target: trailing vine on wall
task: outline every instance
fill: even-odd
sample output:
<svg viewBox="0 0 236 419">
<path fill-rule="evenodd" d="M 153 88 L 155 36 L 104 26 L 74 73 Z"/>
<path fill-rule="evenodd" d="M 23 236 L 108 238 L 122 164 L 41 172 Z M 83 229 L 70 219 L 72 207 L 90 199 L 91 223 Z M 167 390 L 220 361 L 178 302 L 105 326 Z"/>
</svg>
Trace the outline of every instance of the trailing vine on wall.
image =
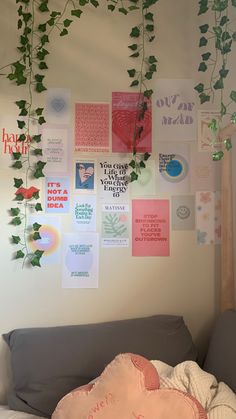
<svg viewBox="0 0 236 419">
<path fill-rule="evenodd" d="M 45 82 L 45 76 L 48 69 L 47 60 L 50 53 L 50 47 L 55 31 L 62 37 L 68 35 L 70 27 L 74 21 L 86 13 L 86 6 L 98 7 L 100 3 L 96 0 L 63 0 L 61 10 L 50 9 L 49 0 L 16 0 L 18 20 L 17 25 L 19 32 L 18 59 L 1 68 L 7 72 L 1 73 L 17 86 L 26 85 L 26 96 L 15 102 L 18 110 L 17 125 L 21 132 L 16 143 L 25 145 L 27 153 L 23 154 L 20 148 L 12 154 L 13 161 L 12 167 L 17 173 L 14 178 L 15 196 L 16 205 L 10 209 L 11 225 L 22 227 L 23 233 L 18 235 L 11 235 L 11 242 L 19 247 L 14 255 L 14 259 L 22 259 L 22 265 L 41 266 L 40 261 L 44 251 L 37 250 L 32 252 L 29 244 L 31 240 L 41 240 L 40 231 L 41 225 L 36 222 L 29 227 L 29 215 L 33 207 L 34 211 L 39 212 L 43 210 L 40 200 L 40 190 L 32 184 L 34 180 L 44 177 L 44 168 L 46 163 L 43 159 L 43 152 L 41 144 L 42 138 L 41 134 L 34 134 L 35 126 L 40 126 L 46 123 L 44 108 L 35 106 L 35 94 L 39 94 L 47 90 Z M 107 0 L 107 8 L 112 12 L 117 11 L 126 16 L 129 12 L 138 11 L 140 15 L 140 22 L 130 30 L 130 37 L 134 43 L 128 45 L 131 58 L 137 60 L 137 64 L 135 68 L 128 69 L 128 76 L 133 79 L 129 86 L 133 88 L 138 88 L 139 98 L 133 136 L 133 157 L 130 163 L 131 168 L 130 181 L 137 180 L 141 170 L 150 156 L 149 152 L 142 154 L 137 153 L 137 145 L 142 135 L 144 116 L 153 92 L 147 85 L 157 70 L 157 60 L 155 56 L 146 54 L 146 45 L 155 39 L 154 15 L 149 9 L 159 0 Z M 23 178 L 19 173 L 24 170 Z"/>
<path fill-rule="evenodd" d="M 203 104 L 207 102 L 219 100 L 219 120 L 214 119 L 210 122 L 209 126 L 214 135 L 214 140 L 212 146 L 213 150 L 213 160 L 221 160 L 224 155 L 224 151 L 219 142 L 219 130 L 224 124 L 230 120 L 232 124 L 236 124 L 236 114 L 235 110 L 236 96 L 236 90 L 232 90 L 227 97 L 226 88 L 227 78 L 230 72 L 229 63 L 230 55 L 232 51 L 233 43 L 236 39 L 236 33 L 235 20 L 232 19 L 230 11 L 231 7 L 236 7 L 236 0 L 199 0 L 199 10 L 198 15 L 205 15 L 208 17 L 207 22 L 199 26 L 200 34 L 199 47 L 203 52 L 201 56 L 201 62 L 197 71 L 207 73 L 209 77 L 207 83 L 199 83 L 195 88 L 199 95 L 200 103 Z M 231 138 L 224 138 L 223 143 L 226 150 L 229 151 L 232 147 Z"/>
</svg>

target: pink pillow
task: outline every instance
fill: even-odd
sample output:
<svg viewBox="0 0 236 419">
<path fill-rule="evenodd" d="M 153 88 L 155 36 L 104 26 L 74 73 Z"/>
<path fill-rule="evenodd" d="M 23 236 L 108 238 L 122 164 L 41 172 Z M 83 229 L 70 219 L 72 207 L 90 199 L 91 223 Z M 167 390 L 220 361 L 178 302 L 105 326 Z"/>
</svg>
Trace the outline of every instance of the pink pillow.
<svg viewBox="0 0 236 419">
<path fill-rule="evenodd" d="M 80 387 L 65 396 L 58 404 L 51 419 L 156 419 L 207 419 L 207 415 L 205 411 L 198 401 L 190 395 L 175 389 L 159 389 L 159 376 L 154 366 L 147 360 L 139 355 L 129 354 L 120 354 L 107 366 L 95 383 Z"/>
</svg>

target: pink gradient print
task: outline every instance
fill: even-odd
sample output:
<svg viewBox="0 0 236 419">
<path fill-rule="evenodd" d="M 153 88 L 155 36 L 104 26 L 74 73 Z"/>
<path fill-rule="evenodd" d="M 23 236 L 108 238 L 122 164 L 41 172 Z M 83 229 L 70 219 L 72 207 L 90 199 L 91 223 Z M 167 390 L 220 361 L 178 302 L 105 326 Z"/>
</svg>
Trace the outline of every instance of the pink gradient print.
<svg viewBox="0 0 236 419">
<path fill-rule="evenodd" d="M 132 93 L 112 92 L 112 152 L 133 152 L 133 140 L 135 123 L 137 116 L 137 108 L 139 97 L 139 93 Z M 138 122 L 138 125 L 143 125 L 143 130 L 139 139 L 137 139 L 137 152 L 152 152 L 152 106 L 150 100 L 146 100 L 148 109 L 145 113 L 144 120 Z"/>
<path fill-rule="evenodd" d="M 132 256 L 169 256 L 169 200 L 164 200 L 150 199 L 146 200 L 142 199 L 132 200 Z"/>
</svg>

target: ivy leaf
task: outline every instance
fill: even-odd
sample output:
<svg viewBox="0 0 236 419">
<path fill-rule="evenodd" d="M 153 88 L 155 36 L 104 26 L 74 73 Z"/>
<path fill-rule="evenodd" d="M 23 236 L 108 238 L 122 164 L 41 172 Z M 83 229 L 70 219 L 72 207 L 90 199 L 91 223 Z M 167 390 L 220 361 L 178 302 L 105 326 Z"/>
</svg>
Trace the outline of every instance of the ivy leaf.
<svg viewBox="0 0 236 419">
<path fill-rule="evenodd" d="M 26 125 L 24 121 L 18 120 L 17 119 L 17 124 L 19 129 L 23 129 L 25 125 Z"/>
<path fill-rule="evenodd" d="M 35 80 L 38 82 L 42 82 L 45 76 L 40 74 L 36 74 L 35 76 Z"/>
<path fill-rule="evenodd" d="M 31 265 L 35 267 L 36 266 L 41 267 L 40 263 L 40 259 L 36 256 L 34 256 L 31 260 L 31 262 L 30 260 Z"/>
<path fill-rule="evenodd" d="M 221 78 L 226 78 L 229 72 L 229 70 L 228 70 L 223 67 L 222 68 L 219 72 Z"/>
<path fill-rule="evenodd" d="M 224 83 L 222 78 L 221 78 L 217 80 L 213 87 L 214 87 L 215 90 L 219 90 L 224 88 Z"/>
<path fill-rule="evenodd" d="M 136 166 L 135 160 L 131 160 L 130 164 L 129 162 L 129 166 L 131 166 L 134 170 Z"/>
<path fill-rule="evenodd" d="M 139 57 L 140 53 L 139 55 L 139 52 L 136 52 L 131 55 L 130 56 L 130 57 L 135 58 Z"/>
<path fill-rule="evenodd" d="M 39 259 L 43 256 L 44 252 L 45 251 L 38 250 L 37 249 L 34 253 Z"/>
<path fill-rule="evenodd" d="M 221 104 L 221 117 L 223 117 L 226 113 L 227 110 L 226 107 L 222 101 Z"/>
<path fill-rule="evenodd" d="M 38 231 L 42 225 L 37 223 L 36 221 L 33 225 L 33 229 L 34 231 Z"/>
<path fill-rule="evenodd" d="M 32 137 L 32 141 L 35 141 L 37 143 L 41 142 L 41 140 L 42 134 L 37 134 L 39 135 L 33 135 Z"/>
<path fill-rule="evenodd" d="M 229 39 L 231 39 L 231 37 L 228 31 L 224 31 L 226 32 L 223 32 L 222 37 L 222 41 L 224 42 L 228 40 Z"/>
<path fill-rule="evenodd" d="M 152 64 L 149 68 L 149 71 L 154 72 L 158 71 L 157 70 L 156 64 Z"/>
<path fill-rule="evenodd" d="M 232 4 L 235 8 L 236 6 L 236 0 L 232 0 Z"/>
<path fill-rule="evenodd" d="M 210 101 L 210 95 L 208 95 L 203 92 L 203 94 L 202 92 L 199 96 L 201 105 L 202 104 L 206 102 Z"/>
<path fill-rule="evenodd" d="M 10 211 L 11 216 L 14 216 L 15 217 L 19 215 L 20 213 L 20 209 L 18 208 L 11 208 Z"/>
<path fill-rule="evenodd" d="M 34 111 L 37 113 L 35 114 L 39 116 L 42 115 L 44 108 L 38 108 Z"/>
<path fill-rule="evenodd" d="M 236 102 L 236 91 L 231 91 L 230 95 L 230 99 L 235 102 Z"/>
<path fill-rule="evenodd" d="M 44 117 L 42 116 L 41 115 L 38 119 L 39 126 L 40 125 L 41 125 L 45 123 L 46 123 L 46 121 Z"/>
<path fill-rule="evenodd" d="M 138 80 L 134 80 L 130 85 L 130 87 L 133 87 L 139 85 L 139 81 Z"/>
<path fill-rule="evenodd" d="M 233 41 L 236 41 L 236 32 L 233 32 L 232 37 Z"/>
<path fill-rule="evenodd" d="M 48 35 L 44 34 L 41 38 L 40 41 L 41 39 L 41 44 L 44 45 L 47 43 L 49 43 L 49 40 Z"/>
<path fill-rule="evenodd" d="M 129 45 L 128 48 L 129 48 L 133 51 L 137 50 L 138 46 L 137 44 L 131 44 L 133 45 Z"/>
<path fill-rule="evenodd" d="M 23 184 L 23 180 L 20 178 L 14 178 L 14 187 L 18 188 Z"/>
<path fill-rule="evenodd" d="M 220 26 L 224 26 L 228 21 L 229 23 L 229 18 L 226 16 L 222 16 L 222 17 L 220 21 Z"/>
<path fill-rule="evenodd" d="M 39 69 L 44 70 L 44 69 L 48 69 L 48 67 L 46 63 L 47 62 L 41 61 L 39 64 Z"/>
<path fill-rule="evenodd" d="M 153 72 L 151 71 L 149 71 L 145 73 L 145 77 L 147 80 L 151 80 L 153 75 Z"/>
<path fill-rule="evenodd" d="M 131 33 L 130 32 L 130 37 L 136 37 L 136 38 L 140 36 L 140 30 L 136 25 L 134 28 L 133 26 Z"/>
<path fill-rule="evenodd" d="M 148 63 L 150 64 L 157 63 L 157 61 L 156 57 L 152 55 L 153 56 L 149 56 L 148 59 Z"/>
<path fill-rule="evenodd" d="M 22 162 L 18 160 L 19 161 L 15 161 L 12 165 L 13 168 L 17 169 L 21 169 L 23 166 L 22 167 Z"/>
<path fill-rule="evenodd" d="M 36 83 L 36 88 L 35 88 L 38 93 L 42 93 L 40 92 L 44 91 L 48 89 L 41 83 Z"/>
<path fill-rule="evenodd" d="M 215 26 L 214 25 L 213 30 L 217 37 L 221 37 L 222 32 L 222 28 L 219 26 Z"/>
<path fill-rule="evenodd" d="M 33 150 L 33 154 L 36 156 L 42 156 L 43 154 L 43 152 L 41 148 L 38 148 Z"/>
<path fill-rule="evenodd" d="M 146 168 L 146 163 L 145 165 L 144 161 L 141 160 L 140 163 L 140 168 Z"/>
<path fill-rule="evenodd" d="M 93 6 L 97 8 L 99 6 L 99 2 L 96 0 L 90 0 L 90 2 Z"/>
<path fill-rule="evenodd" d="M 56 11 L 52 11 L 50 15 L 52 18 L 56 18 L 56 17 L 61 15 L 61 12 Z"/>
<path fill-rule="evenodd" d="M 229 151 L 232 147 L 232 143 L 230 138 L 226 139 L 225 138 L 224 142 L 226 150 Z"/>
<path fill-rule="evenodd" d="M 19 114 L 19 116 L 27 116 L 28 114 L 28 112 L 24 107 Z"/>
<path fill-rule="evenodd" d="M 26 100 L 19 100 L 21 101 L 16 101 L 15 103 L 19 108 L 20 109 L 26 108 L 25 107 L 27 103 Z"/>
<path fill-rule="evenodd" d="M 209 124 L 208 125 L 208 126 L 212 132 L 216 133 L 218 131 L 219 125 L 216 119 L 213 118 Z"/>
<path fill-rule="evenodd" d="M 224 155 L 223 151 L 219 150 L 221 151 L 217 151 L 213 153 L 212 157 L 214 161 L 218 161 L 222 159 Z"/>
<path fill-rule="evenodd" d="M 151 98 L 152 94 L 153 94 L 153 90 L 151 89 L 147 90 L 145 90 L 143 94 L 145 98 L 146 96 L 148 99 Z"/>
<path fill-rule="evenodd" d="M 143 158 L 144 161 L 147 161 L 150 157 L 152 155 L 147 152 L 145 152 Z"/>
<path fill-rule="evenodd" d="M 15 160 L 19 160 L 21 158 L 22 154 L 19 152 L 13 152 L 12 155 L 14 159 Z"/>
<path fill-rule="evenodd" d="M 212 10 L 215 11 L 221 12 L 225 10 L 228 6 L 228 0 L 214 0 L 214 2 L 212 6 Z"/>
<path fill-rule="evenodd" d="M 145 29 L 147 30 L 145 31 L 152 32 L 154 31 L 154 25 L 152 24 L 147 24 L 149 25 L 146 25 Z"/>
<path fill-rule="evenodd" d="M 136 172 L 132 171 L 130 175 L 131 182 L 132 182 L 138 179 L 138 174 Z"/>
<path fill-rule="evenodd" d="M 201 36 L 199 43 L 199 47 L 206 46 L 208 42 L 208 40 L 203 36 L 202 38 Z"/>
<path fill-rule="evenodd" d="M 19 193 L 16 195 L 16 196 L 15 200 L 18 201 L 23 201 L 24 199 L 24 198 L 23 194 Z"/>
<path fill-rule="evenodd" d="M 36 231 L 36 232 L 33 233 L 32 238 L 32 239 L 36 241 L 37 240 L 41 239 L 40 233 Z"/>
<path fill-rule="evenodd" d="M 36 55 L 39 60 L 42 61 L 44 60 L 45 56 L 49 54 L 48 50 L 44 49 L 46 48 L 42 48 L 39 50 L 38 51 Z"/>
<path fill-rule="evenodd" d="M 118 9 L 119 12 L 125 15 L 129 14 L 128 13 L 128 11 L 123 7 L 122 7 Z"/>
<path fill-rule="evenodd" d="M 45 23 L 43 24 L 39 24 L 38 27 L 38 31 L 41 32 L 45 32 L 46 30 L 46 28 L 47 24 Z"/>
<path fill-rule="evenodd" d="M 236 124 L 236 112 L 234 112 L 231 116 L 230 121 L 231 119 L 231 123 Z"/>
<path fill-rule="evenodd" d="M 42 211 L 43 210 L 41 205 L 42 204 L 38 203 L 35 205 L 35 209 L 38 213 L 38 211 Z"/>
<path fill-rule="evenodd" d="M 15 225 L 16 226 L 21 224 L 21 218 L 19 217 L 14 217 L 11 222 L 11 224 Z"/>
<path fill-rule="evenodd" d="M 225 54 L 229 54 L 227 53 L 231 52 L 232 40 L 228 41 L 230 42 L 225 43 L 222 49 L 222 53 L 223 55 Z"/>
<path fill-rule="evenodd" d="M 36 164 L 37 168 L 42 169 L 43 169 L 46 164 L 46 162 L 40 161 L 39 160 Z"/>
<path fill-rule="evenodd" d="M 39 191 L 35 192 L 32 194 L 32 196 L 34 199 L 39 199 Z"/>
<path fill-rule="evenodd" d="M 25 255 L 23 251 L 19 250 L 16 252 L 15 259 L 25 258 L 24 257 Z"/>
<path fill-rule="evenodd" d="M 136 70 L 134 69 L 129 69 L 131 70 L 127 70 L 127 71 L 129 75 L 130 78 L 131 76 L 131 78 L 135 76 Z"/>
<path fill-rule="evenodd" d="M 60 36 L 64 36 L 68 35 L 68 31 L 65 27 L 60 33 Z"/>
<path fill-rule="evenodd" d="M 206 13 L 208 11 L 208 7 L 207 4 L 200 4 L 200 6 L 198 14 L 199 15 Z"/>
<path fill-rule="evenodd" d="M 150 13 L 146 13 L 144 17 L 145 17 L 146 20 L 153 21 L 154 20 L 153 15 L 153 13 L 149 12 Z"/>
<path fill-rule="evenodd" d="M 199 71 L 205 72 L 207 70 L 207 66 L 205 62 L 201 62 L 198 68 L 198 72 Z"/>
<path fill-rule="evenodd" d="M 66 19 L 63 21 L 64 27 L 66 27 L 66 28 L 70 26 L 73 21 L 74 20 Z"/>
<path fill-rule="evenodd" d="M 45 0 L 44 2 L 43 0 L 39 7 L 39 9 L 41 12 L 45 12 L 49 11 L 48 6 L 47 7 L 48 0 Z"/>
<path fill-rule="evenodd" d="M 71 15 L 74 16 L 78 17 L 79 19 L 82 13 L 83 13 L 82 10 L 78 9 L 75 9 L 71 11 Z"/>
<path fill-rule="evenodd" d="M 19 244 L 21 240 L 19 236 L 16 236 L 12 235 L 12 243 L 15 244 Z"/>
<path fill-rule="evenodd" d="M 200 32 L 203 33 L 207 33 L 209 28 L 209 25 L 208 24 L 204 24 L 204 25 L 199 26 Z"/>
<path fill-rule="evenodd" d="M 115 6 L 111 4 L 108 5 L 108 10 L 113 11 L 115 10 Z"/>
<path fill-rule="evenodd" d="M 198 85 L 193 88 L 199 93 L 202 93 L 204 90 L 204 84 L 203 83 L 199 83 Z"/>
<path fill-rule="evenodd" d="M 202 54 L 202 60 L 205 61 L 206 61 L 210 58 L 211 54 L 212 53 L 209 52 Z"/>
</svg>

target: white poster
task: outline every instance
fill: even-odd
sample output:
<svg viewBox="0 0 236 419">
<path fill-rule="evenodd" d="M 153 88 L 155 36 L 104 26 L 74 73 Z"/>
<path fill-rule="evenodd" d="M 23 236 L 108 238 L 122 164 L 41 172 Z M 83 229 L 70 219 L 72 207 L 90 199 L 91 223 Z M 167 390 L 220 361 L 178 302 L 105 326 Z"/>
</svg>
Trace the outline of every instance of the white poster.
<svg viewBox="0 0 236 419">
<path fill-rule="evenodd" d="M 161 193 L 162 194 L 181 194 L 188 193 L 190 189 L 190 160 L 189 145 L 184 143 L 180 144 L 172 143 L 159 143 L 158 159 L 157 182 L 157 194 Z"/>
<path fill-rule="evenodd" d="M 42 127 L 41 134 L 42 134 L 43 154 L 43 160 L 47 163 L 44 169 L 45 175 L 68 175 L 70 171 L 69 168 L 69 154 L 70 134 L 68 127 L 46 126 Z"/>
<path fill-rule="evenodd" d="M 154 113 L 153 117 L 154 131 L 154 136 L 158 141 L 195 141 L 197 138 L 197 128 L 196 105 L 196 96 L 194 88 L 195 82 L 190 79 L 159 79 L 154 93 L 153 102 L 153 109 Z"/>
<path fill-rule="evenodd" d="M 96 231 L 96 195 L 77 195 L 74 199 L 72 211 L 73 229 L 80 231 Z"/>
<path fill-rule="evenodd" d="M 81 233 L 75 234 L 65 234 L 63 241 L 63 265 L 62 288 L 98 288 L 99 259 L 99 243 L 98 234 L 94 233 Z"/>
<path fill-rule="evenodd" d="M 171 212 L 172 226 L 172 230 L 195 230 L 195 195 L 182 195 L 180 196 L 172 196 L 171 201 Z"/>
<path fill-rule="evenodd" d="M 207 152 L 198 151 L 197 144 L 191 144 L 191 192 L 202 191 L 212 191 L 220 189 L 220 183 L 221 161 L 213 161 L 212 154 L 213 153 Z"/>
<path fill-rule="evenodd" d="M 196 218 L 197 240 L 197 244 L 201 245 L 218 244 L 221 242 L 221 201 L 220 192 L 204 191 L 200 191 L 196 193 Z"/>
<path fill-rule="evenodd" d="M 102 247 L 129 247 L 129 204 L 114 204 L 102 204 Z"/>
<path fill-rule="evenodd" d="M 47 122 L 51 124 L 65 125 L 70 123 L 70 115 L 71 111 L 70 106 L 71 96 L 71 92 L 69 89 L 61 88 L 51 88 L 47 90 L 46 104 Z"/>
<path fill-rule="evenodd" d="M 129 171 L 129 160 L 124 158 L 116 157 L 109 157 L 98 161 L 98 178 L 100 197 L 104 199 L 108 202 L 115 199 L 124 200 L 128 201 L 128 192 L 129 182 L 127 178 Z"/>
<path fill-rule="evenodd" d="M 198 145 L 199 151 L 213 152 L 215 149 L 219 149 L 220 148 L 220 144 L 217 138 L 218 131 L 214 134 L 212 130 L 209 126 L 210 123 L 212 123 L 212 120 L 216 120 L 219 124 L 220 118 L 220 113 L 216 111 L 204 110 L 199 110 L 198 113 Z"/>
</svg>

